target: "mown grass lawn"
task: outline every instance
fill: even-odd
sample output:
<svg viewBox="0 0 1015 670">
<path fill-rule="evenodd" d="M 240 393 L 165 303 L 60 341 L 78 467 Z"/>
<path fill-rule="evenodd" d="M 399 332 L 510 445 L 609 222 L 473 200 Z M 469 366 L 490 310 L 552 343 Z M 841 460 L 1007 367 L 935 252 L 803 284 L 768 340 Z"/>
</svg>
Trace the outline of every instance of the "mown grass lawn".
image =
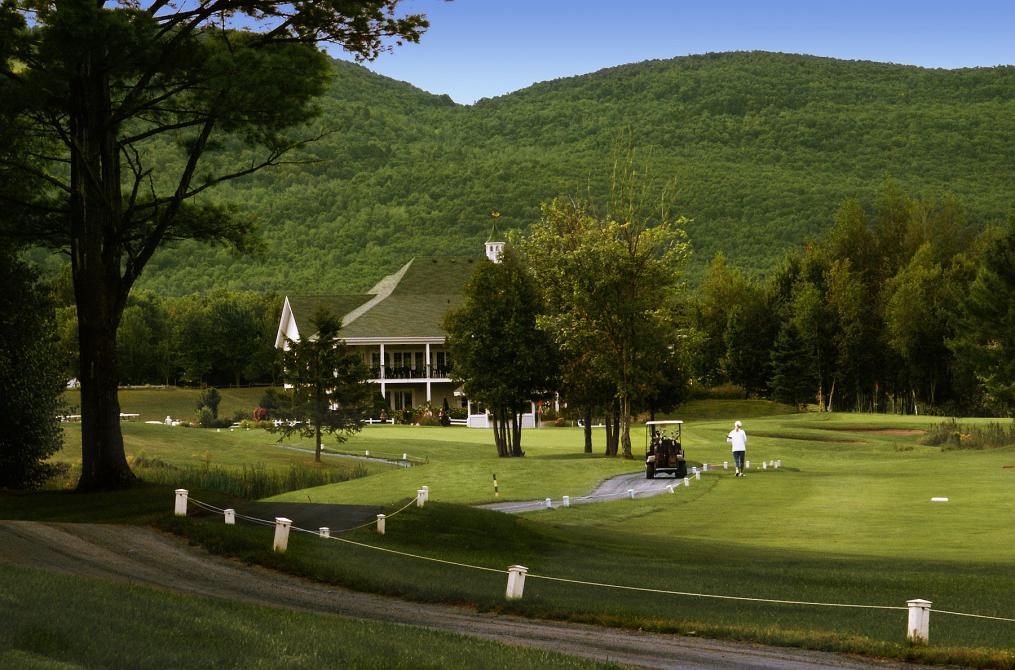
<svg viewBox="0 0 1015 670">
<path fill-rule="evenodd" d="M 525 432 L 522 459 L 497 459 L 490 431 L 454 427 L 372 426 L 335 449 L 424 462 L 409 469 L 374 464 L 369 477 L 277 496 L 278 500 L 376 504 L 395 510 L 426 483 L 433 503 L 390 519 L 384 538 L 364 529 L 351 535 L 357 542 L 501 570 L 516 562 L 531 568 L 524 600 L 511 604 L 503 599 L 505 576 L 428 562 L 297 534 L 286 556 L 270 553 L 271 529 L 228 527 L 211 519 L 167 520 L 162 523 L 216 550 L 317 579 L 424 600 L 463 603 L 536 615 L 915 659 L 1015 668 L 1015 624 L 932 614 L 930 648 L 911 648 L 904 643 L 906 613 L 721 600 L 611 589 L 542 580 L 537 575 L 675 591 L 769 599 L 902 607 L 911 597 L 932 600 L 936 609 L 1015 618 L 1015 467 L 1015 448 L 951 451 L 919 445 L 919 432 L 941 419 L 850 414 L 773 414 L 780 407 L 732 401 L 687 406 L 684 442 L 691 462 L 712 464 L 712 471 L 671 495 L 546 510 L 515 517 L 468 507 L 494 500 L 492 476 L 496 472 L 502 501 L 584 495 L 603 479 L 623 472 L 642 472 L 643 432 L 634 431 L 634 461 L 583 455 L 579 428 L 551 428 Z M 278 467 L 307 455 L 277 448 L 274 436 L 258 431 L 220 432 L 125 424 L 126 447 L 183 463 L 203 458 L 232 467 L 263 461 Z M 730 457 L 725 437 L 735 417 L 745 420 L 752 471 L 742 481 L 720 467 Z M 783 468 L 759 470 L 760 462 L 779 459 Z M 602 430 L 596 430 L 595 451 L 602 452 Z M 949 497 L 948 503 L 931 502 L 932 497 Z"/>
<path fill-rule="evenodd" d="M 843 414 L 758 416 L 746 421 L 752 470 L 745 480 L 715 469 L 676 494 L 533 512 L 506 530 L 497 531 L 496 516 L 470 517 L 479 511 L 416 511 L 389 522 L 389 535 L 367 541 L 420 554 L 502 568 L 517 562 L 542 575 L 678 591 L 787 600 L 902 606 L 911 598 L 928 598 L 940 609 L 1015 618 L 1015 468 L 1015 447 L 978 451 L 947 451 L 918 444 L 919 432 L 940 419 Z M 395 427 L 365 431 L 345 448 L 410 449 L 429 458 L 428 465 L 278 497 L 397 505 L 423 483 L 431 486 L 431 501 L 472 504 L 494 500 L 490 473 L 496 469 L 503 499 L 529 499 L 582 495 L 607 474 L 642 470 L 640 461 L 581 457 L 581 432 L 576 429 L 546 429 L 525 435 L 525 459 L 496 459 L 485 431 L 452 432 L 453 440 L 442 439 L 449 429 Z M 528 580 L 524 607 L 552 616 L 637 620 L 646 625 L 770 640 L 857 636 L 888 645 L 904 641 L 905 612 L 804 607 L 675 597 Z M 423 597 L 498 605 L 503 586 L 495 579 L 381 557 L 369 559 L 370 574 L 350 564 L 329 578 Z M 1015 648 L 1015 624 L 933 615 L 932 638 L 936 646 Z M 725 438 L 733 418 L 690 421 L 684 426 L 688 458 L 715 466 L 730 458 Z M 503 547 L 497 534 L 530 535 L 523 547 Z M 332 550 L 367 562 L 368 550 Z M 781 470 L 759 469 L 761 461 L 782 460 Z M 405 584 L 419 581 L 437 586 L 419 588 Z M 644 441 L 639 433 L 635 439 L 638 454 Z M 948 497 L 948 503 L 931 502 L 932 497 Z M 851 646 L 840 638 L 837 649 Z"/>
<path fill-rule="evenodd" d="M 80 577 L 72 577 L 0 564 L 0 662 L 0 667 L 27 670 L 58 670 L 89 667 L 111 670 L 241 668 L 246 669 L 309 669 L 350 667 L 366 669 L 458 667 L 501 669 L 613 668 L 618 666 L 537 650 L 524 649 L 435 630 L 270 608 L 186 595 Z"/>
</svg>

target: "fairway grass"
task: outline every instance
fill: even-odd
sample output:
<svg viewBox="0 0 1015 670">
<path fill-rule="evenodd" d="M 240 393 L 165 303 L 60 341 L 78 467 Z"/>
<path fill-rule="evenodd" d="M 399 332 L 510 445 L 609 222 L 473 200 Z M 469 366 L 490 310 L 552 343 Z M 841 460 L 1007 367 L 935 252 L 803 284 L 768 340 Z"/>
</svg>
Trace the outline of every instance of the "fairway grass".
<svg viewBox="0 0 1015 670">
<path fill-rule="evenodd" d="M 614 668 L 619 667 L 540 650 L 525 649 L 434 630 L 248 605 L 78 577 L 72 577 L 0 564 L 0 664 L 0 668 L 27 670 L 59 670 L 84 667 L 132 670 L 195 669 L 219 668 L 316 670 L 320 668 L 404 669 L 460 667 L 521 670 Z"/>
<path fill-rule="evenodd" d="M 315 501 L 360 502 L 395 506 L 426 483 L 433 501 L 472 505 L 494 501 L 490 473 L 496 470 L 503 500 L 554 498 L 556 508 L 526 514 L 523 520 L 544 543 L 539 551 L 480 550 L 484 542 L 494 546 L 485 522 L 472 524 L 477 537 L 446 537 L 433 529 L 461 521 L 434 523 L 426 534 L 407 521 L 390 520 L 388 536 L 369 539 L 380 546 L 502 569 L 517 562 L 547 576 L 715 595 L 898 607 L 914 597 L 932 600 L 936 609 L 1015 618 L 1015 497 L 1015 470 L 1002 467 L 1015 461 L 1015 447 L 978 451 L 947 451 L 918 444 L 921 431 L 939 418 L 796 414 L 746 420 L 751 471 L 742 481 L 720 467 L 731 458 L 724 438 L 733 420 L 687 422 L 683 438 L 689 459 L 712 464 L 710 473 L 669 495 L 560 508 L 561 495 L 586 495 L 601 478 L 624 472 L 641 471 L 642 434 L 635 434 L 637 461 L 581 457 L 581 432 L 575 428 L 532 431 L 524 436 L 524 459 L 497 459 L 484 431 L 452 432 L 453 439 L 442 439 L 448 429 L 388 427 L 366 431 L 344 448 L 407 450 L 430 460 L 427 465 L 277 497 L 281 500 L 311 496 Z M 648 625 L 773 641 L 788 638 L 851 636 L 893 645 L 904 641 L 905 612 L 784 606 L 626 593 L 588 587 L 565 587 L 529 578 L 524 607 L 544 610 L 541 615 L 607 620 L 612 617 Z M 1015 649 L 1015 625 L 934 614 L 931 633 L 934 645 Z M 492 604 L 483 593 L 498 594 L 504 587 L 487 583 L 480 592 L 473 577 L 448 574 L 439 579 L 428 573 L 425 578 L 450 583 L 456 596 L 416 593 L 413 597 L 451 598 Z M 338 581 L 405 592 L 404 578 L 362 575 L 353 570 Z M 760 462 L 781 460 L 783 468 L 760 470 Z M 391 572 L 411 570 L 401 559 Z M 850 649 L 841 638 L 832 647 Z"/>
</svg>

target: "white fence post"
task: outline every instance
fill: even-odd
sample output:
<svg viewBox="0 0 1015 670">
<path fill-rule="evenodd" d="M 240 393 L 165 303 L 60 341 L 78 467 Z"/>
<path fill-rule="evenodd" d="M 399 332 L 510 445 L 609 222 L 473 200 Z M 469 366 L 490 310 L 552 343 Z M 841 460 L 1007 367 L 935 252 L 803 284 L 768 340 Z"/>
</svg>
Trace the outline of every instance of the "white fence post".
<svg viewBox="0 0 1015 670">
<path fill-rule="evenodd" d="M 322 538 L 330 538 L 330 528 L 328 527 L 320 527 L 319 530 L 319 536 Z"/>
<path fill-rule="evenodd" d="M 184 489 L 178 489 L 174 491 L 176 495 L 175 500 L 174 512 L 175 516 L 187 516 L 188 490 Z"/>
<path fill-rule="evenodd" d="M 709 468 L 709 464 L 708 463 L 704 463 L 702 468 L 704 472 L 708 472 Z"/>
<path fill-rule="evenodd" d="M 672 484 L 668 484 L 666 487 L 667 491 L 671 494 L 675 493 L 674 492 L 674 485 Z"/>
<path fill-rule="evenodd" d="M 767 469 L 767 461 L 763 461 L 762 464 L 762 469 L 765 470 Z"/>
<path fill-rule="evenodd" d="M 225 524 L 230 525 L 235 525 L 235 510 L 230 508 L 224 510 L 224 518 Z"/>
<path fill-rule="evenodd" d="M 922 599 L 914 599 L 906 602 L 909 608 L 908 615 L 907 638 L 910 642 L 917 644 L 927 644 L 929 640 L 929 618 L 932 602 Z"/>
<path fill-rule="evenodd" d="M 403 453 L 402 458 L 403 461 L 407 461 L 408 460 L 407 455 L 407 453 Z"/>
<path fill-rule="evenodd" d="M 545 506 L 548 510 L 552 508 L 552 502 L 551 498 L 547 497 L 545 500 Z"/>
<path fill-rule="evenodd" d="M 385 534 L 385 526 L 386 514 L 377 514 L 377 524 L 376 528 L 378 534 L 383 535 Z"/>
<path fill-rule="evenodd" d="M 628 489 L 628 496 L 630 499 L 634 499 L 635 497 L 635 493 L 634 489 Z"/>
<path fill-rule="evenodd" d="M 429 494 L 430 490 L 428 485 L 424 485 L 420 487 L 422 488 L 421 489 L 424 493 L 424 500 L 428 502 L 429 498 Z"/>
<path fill-rule="evenodd" d="M 723 469 L 726 470 L 728 469 L 728 461 L 724 461 L 723 464 Z"/>
<path fill-rule="evenodd" d="M 521 599 L 523 595 L 525 577 L 527 572 L 527 568 L 519 565 L 513 565 L 508 567 L 508 579 L 506 593 L 506 598 L 510 600 Z"/>
<path fill-rule="evenodd" d="M 566 495 L 562 497 L 563 506 L 568 509 L 570 506 L 570 497 Z"/>
<path fill-rule="evenodd" d="M 289 534 L 292 520 L 282 517 L 275 517 L 275 533 L 273 545 L 273 550 L 280 553 L 284 553 L 287 549 Z"/>
<path fill-rule="evenodd" d="M 690 481 L 689 477 L 684 477 L 683 484 L 684 482 L 685 487 L 687 487 L 690 485 Z"/>
<path fill-rule="evenodd" d="M 425 501 L 425 492 L 422 488 L 417 490 L 416 505 L 419 508 L 423 508 Z"/>
</svg>

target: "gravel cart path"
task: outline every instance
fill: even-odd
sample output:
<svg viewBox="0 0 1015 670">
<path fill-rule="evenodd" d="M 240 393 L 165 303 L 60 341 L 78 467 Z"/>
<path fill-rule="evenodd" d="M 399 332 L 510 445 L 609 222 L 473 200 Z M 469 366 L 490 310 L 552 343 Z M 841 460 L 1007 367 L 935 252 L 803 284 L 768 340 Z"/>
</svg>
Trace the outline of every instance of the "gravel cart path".
<svg viewBox="0 0 1015 670">
<path fill-rule="evenodd" d="M 917 668 L 922 666 L 874 661 L 835 654 L 604 628 L 476 612 L 466 608 L 406 602 L 394 598 L 325 586 L 216 556 L 188 545 L 182 539 L 143 527 L 88 524 L 48 524 L 20 521 L 0 521 L 0 561 L 70 574 L 135 583 L 175 591 L 256 604 L 440 629 L 514 645 L 540 648 L 637 667 L 687 669 L 768 669 L 791 670 L 820 669 Z"/>
</svg>

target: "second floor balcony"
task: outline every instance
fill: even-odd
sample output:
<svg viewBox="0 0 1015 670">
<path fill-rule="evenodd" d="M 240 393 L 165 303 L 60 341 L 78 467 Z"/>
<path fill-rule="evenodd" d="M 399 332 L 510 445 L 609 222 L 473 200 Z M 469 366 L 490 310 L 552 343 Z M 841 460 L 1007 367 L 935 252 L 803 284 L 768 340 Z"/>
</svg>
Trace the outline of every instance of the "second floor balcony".
<svg viewBox="0 0 1015 670">
<path fill-rule="evenodd" d="M 405 366 L 386 366 L 370 368 L 371 379 L 400 380 L 450 379 L 452 366 L 444 366 L 428 365 L 420 368 Z"/>
</svg>

